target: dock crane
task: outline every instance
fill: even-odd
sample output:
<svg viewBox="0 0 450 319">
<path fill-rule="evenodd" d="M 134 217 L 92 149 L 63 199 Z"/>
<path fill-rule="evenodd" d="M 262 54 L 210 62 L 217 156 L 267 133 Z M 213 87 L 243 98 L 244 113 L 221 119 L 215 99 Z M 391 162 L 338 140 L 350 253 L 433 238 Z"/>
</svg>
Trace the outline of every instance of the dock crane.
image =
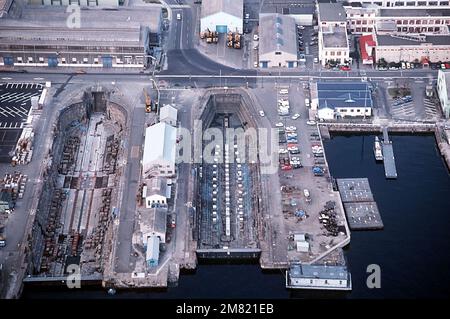
<svg viewBox="0 0 450 319">
<path fill-rule="evenodd" d="M 143 92 L 145 99 L 145 111 L 146 113 L 150 113 L 151 112 L 152 102 L 151 98 L 145 88 L 144 87 Z"/>
</svg>

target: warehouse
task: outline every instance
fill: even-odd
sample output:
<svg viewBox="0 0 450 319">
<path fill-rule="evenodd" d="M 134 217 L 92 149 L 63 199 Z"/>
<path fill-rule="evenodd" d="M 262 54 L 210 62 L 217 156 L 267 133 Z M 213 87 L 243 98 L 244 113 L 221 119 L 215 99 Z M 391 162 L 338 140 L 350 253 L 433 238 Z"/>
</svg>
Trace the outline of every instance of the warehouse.
<svg viewBox="0 0 450 319">
<path fill-rule="evenodd" d="M 448 118 L 450 117 L 450 71 L 439 70 L 437 85 L 437 89 L 439 98 L 441 105 L 442 111 L 445 117 Z"/>
<path fill-rule="evenodd" d="M 216 31 L 220 33 L 235 32 L 242 34 L 243 32 L 243 0 L 202 0 L 201 15 L 201 31 L 203 32 L 208 30 L 212 31 Z"/>
<path fill-rule="evenodd" d="M 36 5 L 57 6 L 67 6 L 73 4 L 77 4 L 81 6 L 99 6 L 118 7 L 120 1 L 120 4 L 123 4 L 124 0 L 68 0 L 28 0 L 27 2 L 30 4 Z"/>
<path fill-rule="evenodd" d="M 450 35 L 440 35 L 432 36 L 408 34 L 410 35 L 376 35 L 375 38 L 376 42 L 375 53 L 376 60 L 384 59 L 387 62 L 418 62 L 423 63 L 445 61 L 450 61 Z"/>
<path fill-rule="evenodd" d="M 259 56 L 260 67 L 264 68 L 273 67 L 283 67 L 292 68 L 297 67 L 297 45 L 295 20 L 288 16 L 277 14 L 268 15 L 260 16 L 260 33 Z"/>
<path fill-rule="evenodd" d="M 68 26 L 70 13 L 65 12 L 65 7 L 55 7 L 32 7 L 24 9 L 20 18 L 0 18 L 0 32 L 2 36 L 0 47 L 0 65 L 22 67 L 27 66 L 46 67 L 70 67 L 141 68 L 146 67 L 151 61 L 149 55 L 154 54 L 154 48 L 159 47 L 159 36 L 161 21 L 161 6 L 150 6 L 143 8 L 123 8 L 119 10 L 103 10 L 99 8 L 83 8 L 80 17 L 79 25 Z"/>
<path fill-rule="evenodd" d="M 148 267 L 150 268 L 157 267 L 159 263 L 159 247 L 160 241 L 158 237 L 156 236 L 155 236 L 148 237 L 145 247 L 146 249 L 146 262 Z"/>
<path fill-rule="evenodd" d="M 150 178 L 153 176 L 164 176 L 169 177 L 175 175 L 176 145 L 176 128 L 163 122 L 147 127 L 145 133 L 145 139 L 142 166 L 143 164 L 143 174 L 144 178 Z"/>
<path fill-rule="evenodd" d="M 312 100 L 312 109 L 317 111 L 317 117 L 321 120 L 332 120 L 336 118 L 351 117 L 368 117 L 372 115 L 372 111 L 373 103 L 371 95 L 371 91 L 367 83 L 361 82 L 348 82 L 342 83 L 334 82 L 318 82 L 312 89 L 316 92 L 311 95 L 315 96 Z"/>
<path fill-rule="evenodd" d="M 271 1 L 270 3 L 264 2 L 260 12 L 260 17 L 262 16 L 274 14 L 276 13 L 289 16 L 295 19 L 295 21 L 298 25 L 309 26 L 313 25 L 313 21 L 315 10 L 315 1 L 309 0 L 296 1 L 288 0 L 278 0 L 276 1 Z"/>
<path fill-rule="evenodd" d="M 144 244 L 146 243 L 148 238 L 152 236 L 158 237 L 161 243 L 166 243 L 167 218 L 167 210 L 163 208 L 153 208 L 151 209 L 146 209 L 141 212 L 141 230 Z"/>
<path fill-rule="evenodd" d="M 164 105 L 160 110 L 160 116 L 159 114 L 160 121 L 175 127 L 177 124 L 177 109 L 170 105 Z"/>
</svg>

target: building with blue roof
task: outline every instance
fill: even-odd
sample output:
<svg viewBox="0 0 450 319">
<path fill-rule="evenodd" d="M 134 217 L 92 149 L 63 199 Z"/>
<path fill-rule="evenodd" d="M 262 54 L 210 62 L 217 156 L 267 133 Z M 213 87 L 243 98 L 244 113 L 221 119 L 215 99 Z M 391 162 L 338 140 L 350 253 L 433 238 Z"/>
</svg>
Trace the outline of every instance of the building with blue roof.
<svg viewBox="0 0 450 319">
<path fill-rule="evenodd" d="M 372 93 L 368 83 L 364 82 L 318 82 L 313 88 L 312 109 L 317 111 L 317 117 L 321 120 L 332 120 L 338 118 L 351 117 L 349 118 L 362 117 L 368 117 L 372 116 L 372 110 L 373 106 Z"/>
</svg>

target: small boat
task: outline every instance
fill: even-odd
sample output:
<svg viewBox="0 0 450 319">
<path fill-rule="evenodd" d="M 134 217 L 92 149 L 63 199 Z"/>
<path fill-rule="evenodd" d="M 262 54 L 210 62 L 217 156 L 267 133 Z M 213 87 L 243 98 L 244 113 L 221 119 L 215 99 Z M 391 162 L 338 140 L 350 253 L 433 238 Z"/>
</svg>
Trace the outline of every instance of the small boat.
<svg viewBox="0 0 450 319">
<path fill-rule="evenodd" d="M 374 148 L 374 153 L 376 161 L 383 161 L 383 157 L 381 144 L 379 140 L 378 136 L 375 137 Z"/>
</svg>

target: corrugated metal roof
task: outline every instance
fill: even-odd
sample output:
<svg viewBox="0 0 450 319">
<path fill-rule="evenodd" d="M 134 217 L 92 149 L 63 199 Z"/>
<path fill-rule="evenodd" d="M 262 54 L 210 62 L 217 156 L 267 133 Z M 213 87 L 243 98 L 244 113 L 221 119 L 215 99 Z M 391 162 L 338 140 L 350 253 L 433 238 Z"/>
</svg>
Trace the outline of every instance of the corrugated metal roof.
<svg viewBox="0 0 450 319">
<path fill-rule="evenodd" d="M 318 98 L 318 108 L 329 108 L 333 109 L 337 107 L 373 107 L 373 103 L 371 95 L 371 91 L 367 83 L 359 82 L 344 82 L 346 83 L 338 82 L 334 83 L 326 82 L 317 82 Z"/>
<path fill-rule="evenodd" d="M 143 160 L 143 166 L 154 161 L 163 159 L 169 162 L 175 163 L 176 143 L 176 128 L 163 122 L 161 122 L 146 128 L 145 137 Z"/>
<path fill-rule="evenodd" d="M 203 0 L 201 10 L 201 18 L 207 17 L 221 12 L 226 13 L 239 18 L 243 20 L 243 0 Z"/>
</svg>

